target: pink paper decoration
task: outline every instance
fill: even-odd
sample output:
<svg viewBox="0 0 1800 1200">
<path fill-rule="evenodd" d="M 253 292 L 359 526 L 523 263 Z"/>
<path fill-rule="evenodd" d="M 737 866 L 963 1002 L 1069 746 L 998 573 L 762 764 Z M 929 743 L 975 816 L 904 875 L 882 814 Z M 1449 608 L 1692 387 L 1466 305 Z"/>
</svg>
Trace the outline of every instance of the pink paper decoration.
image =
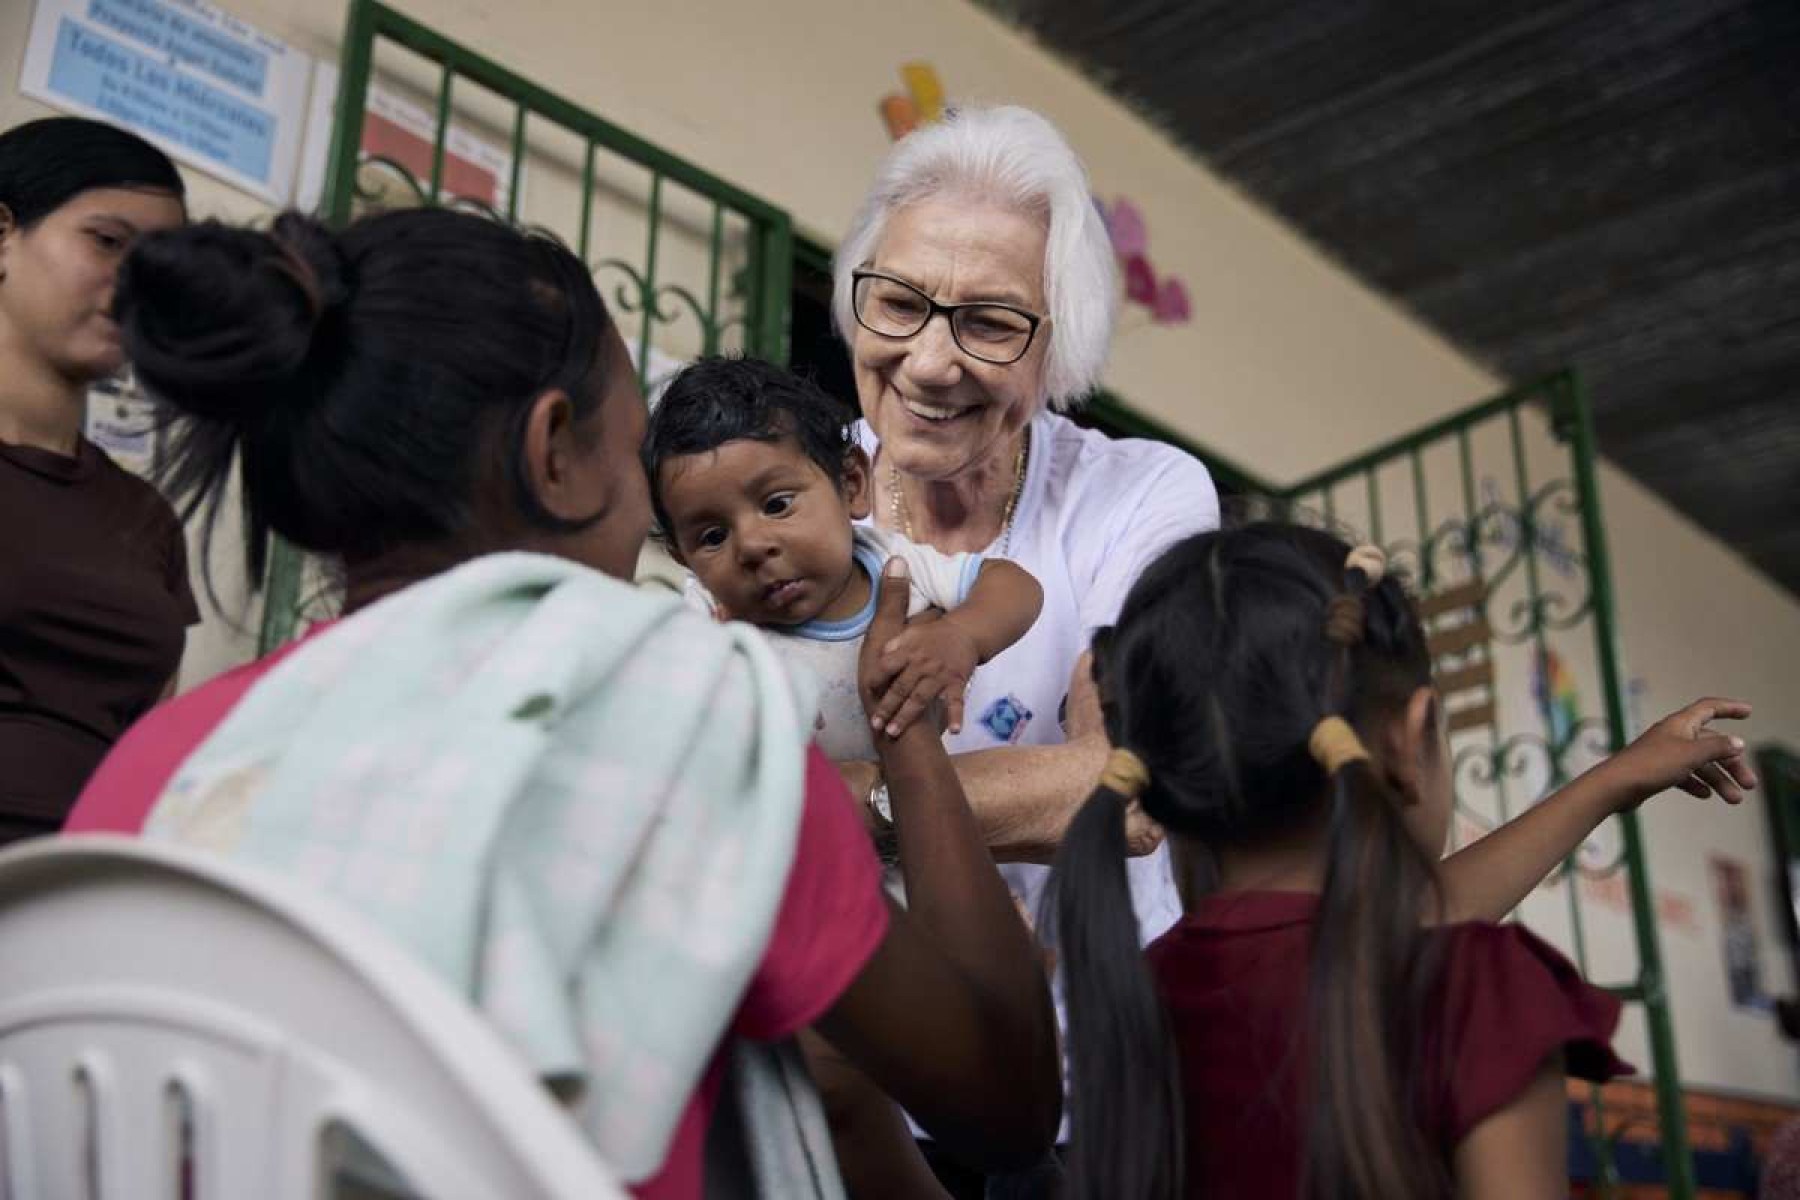
<svg viewBox="0 0 1800 1200">
<path fill-rule="evenodd" d="M 1123 272 L 1126 301 L 1149 308 L 1153 320 L 1160 324 L 1183 323 L 1191 319 L 1191 305 L 1185 286 L 1178 278 L 1170 277 L 1159 281 L 1148 256 L 1148 229 L 1142 213 L 1130 199 L 1121 196 L 1109 205 L 1096 194 L 1093 199 L 1107 227 L 1110 241 Z"/>
<path fill-rule="evenodd" d="M 1148 250 L 1148 237 L 1146 224 L 1141 213 L 1129 199 L 1120 196 L 1114 203 L 1107 215 L 1107 220 L 1110 238 L 1116 254 L 1122 261 L 1146 255 Z"/>
<path fill-rule="evenodd" d="M 1158 288 L 1153 269 L 1147 259 L 1140 254 L 1130 257 L 1125 263 L 1125 282 L 1126 296 L 1129 301 L 1147 306 L 1154 306 L 1158 296 Z"/>
<path fill-rule="evenodd" d="M 1187 322 L 1191 316 L 1190 302 L 1185 287 L 1179 278 L 1171 276 L 1162 280 L 1156 291 L 1155 297 L 1151 306 L 1154 319 L 1160 323 L 1168 324 Z"/>
</svg>

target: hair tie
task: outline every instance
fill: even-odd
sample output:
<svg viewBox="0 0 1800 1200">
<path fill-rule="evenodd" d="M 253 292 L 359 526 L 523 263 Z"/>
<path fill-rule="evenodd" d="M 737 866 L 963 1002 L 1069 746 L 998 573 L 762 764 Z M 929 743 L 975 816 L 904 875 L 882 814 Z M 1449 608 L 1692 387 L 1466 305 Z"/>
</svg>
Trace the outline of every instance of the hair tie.
<svg viewBox="0 0 1800 1200">
<path fill-rule="evenodd" d="M 1309 752 L 1329 777 L 1333 777 L 1349 763 L 1369 760 L 1370 755 L 1352 726 L 1341 717 L 1333 715 L 1325 717 L 1315 727 L 1308 741 Z"/>
<path fill-rule="evenodd" d="M 1347 647 L 1357 645 L 1363 640 L 1366 615 L 1366 608 L 1361 596 L 1353 593 L 1336 595 L 1328 604 L 1325 625 L 1326 639 L 1333 644 Z"/>
<path fill-rule="evenodd" d="M 1141 758 L 1131 750 L 1120 747 L 1112 749 L 1098 782 L 1102 786 L 1129 800 L 1136 799 L 1148 785 L 1150 778 L 1149 770 Z"/>
<path fill-rule="evenodd" d="M 1327 640 L 1334 644 L 1347 647 L 1359 644 L 1364 640 L 1367 611 L 1363 594 L 1380 582 L 1386 571 L 1386 555 L 1380 548 L 1366 543 L 1353 548 L 1347 555 L 1345 563 L 1346 591 L 1332 598 L 1328 605 L 1325 626 Z"/>
<path fill-rule="evenodd" d="M 311 323 L 316 326 L 322 317 L 326 305 L 317 272 L 296 247 L 278 236 L 273 239 L 277 249 L 277 255 L 267 261 L 268 266 L 291 281 L 303 296 Z"/>
<path fill-rule="evenodd" d="M 1385 552 L 1373 544 L 1364 543 L 1352 549 L 1346 558 L 1345 567 L 1346 574 L 1352 571 L 1361 571 L 1367 583 L 1371 587 L 1379 583 L 1385 574 L 1387 559 Z"/>
<path fill-rule="evenodd" d="M 309 320 L 315 331 L 328 315 L 341 308 L 350 298 L 350 268 L 342 249 L 331 232 L 314 220 L 289 213 L 279 217 L 267 235 L 275 250 L 273 255 L 264 260 L 267 266 L 293 284 L 303 299 Z"/>
</svg>

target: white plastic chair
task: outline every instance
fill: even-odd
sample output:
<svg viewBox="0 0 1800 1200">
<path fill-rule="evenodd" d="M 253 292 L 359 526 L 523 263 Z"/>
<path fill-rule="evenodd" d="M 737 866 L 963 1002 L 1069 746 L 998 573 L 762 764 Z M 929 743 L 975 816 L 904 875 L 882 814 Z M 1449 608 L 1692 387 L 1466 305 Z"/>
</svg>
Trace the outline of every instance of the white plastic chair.
<svg viewBox="0 0 1800 1200">
<path fill-rule="evenodd" d="M 190 852 L 117 837 L 85 836 L 29 842 L 0 853 L 0 1196 L 8 1200 L 312 1200 L 333 1195 L 413 1195 L 439 1200 L 621 1200 L 625 1195 L 596 1152 L 523 1063 L 461 998 L 353 914 L 271 875 Z M 330 1161 L 345 1143 L 364 1147 L 360 1181 L 347 1186 Z"/>
</svg>

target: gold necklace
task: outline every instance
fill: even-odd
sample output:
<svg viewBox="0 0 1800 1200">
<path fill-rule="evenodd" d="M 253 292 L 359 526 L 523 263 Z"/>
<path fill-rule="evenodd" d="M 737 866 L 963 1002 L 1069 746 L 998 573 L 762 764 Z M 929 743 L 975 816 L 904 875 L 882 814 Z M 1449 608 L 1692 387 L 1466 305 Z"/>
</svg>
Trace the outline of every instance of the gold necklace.
<svg viewBox="0 0 1800 1200">
<path fill-rule="evenodd" d="M 1017 505 L 1022 493 L 1028 461 L 1030 442 L 1030 427 L 1026 426 L 1019 449 L 1015 457 L 1015 478 L 1002 515 L 1001 549 L 1000 554 L 1003 558 L 1009 554 L 1013 523 Z M 888 468 L 889 491 L 892 511 L 908 541 L 918 542 L 901 486 L 899 473 L 896 466 L 890 461 Z"/>
</svg>

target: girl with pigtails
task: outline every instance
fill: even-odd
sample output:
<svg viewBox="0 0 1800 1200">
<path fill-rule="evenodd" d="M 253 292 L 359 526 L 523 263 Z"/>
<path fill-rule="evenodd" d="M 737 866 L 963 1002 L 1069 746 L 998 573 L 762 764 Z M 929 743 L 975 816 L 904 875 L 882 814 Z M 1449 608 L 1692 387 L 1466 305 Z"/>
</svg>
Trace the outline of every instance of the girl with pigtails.
<svg viewBox="0 0 1800 1200">
<path fill-rule="evenodd" d="M 1406 1199 L 1567 1196 L 1565 1074 L 1600 1081 L 1628 1070 L 1608 1047 L 1620 1005 L 1521 925 L 1467 919 L 1440 884 L 1437 865 L 1451 818 L 1452 791 L 1443 715 L 1419 618 L 1378 551 L 1297 526 L 1261 524 L 1195 536 L 1174 545 L 1135 584 L 1115 625 L 1096 636 L 1093 664 L 1112 752 L 1100 785 L 1073 822 L 1051 876 L 1052 917 L 1066 978 L 1072 1075 L 1071 1197 Z M 1748 716 L 1747 704 L 1705 699 L 1665 719 L 1513 830 L 1504 869 L 1491 864 L 1496 893 L 1537 880 L 1573 843 L 1570 832 L 1673 786 L 1735 800 L 1753 783 L 1738 740 L 1707 729 L 1710 719 Z M 1134 801 L 1169 831 L 1185 916 L 1144 952 L 1137 947 L 1123 862 L 1127 809 Z"/>
</svg>

